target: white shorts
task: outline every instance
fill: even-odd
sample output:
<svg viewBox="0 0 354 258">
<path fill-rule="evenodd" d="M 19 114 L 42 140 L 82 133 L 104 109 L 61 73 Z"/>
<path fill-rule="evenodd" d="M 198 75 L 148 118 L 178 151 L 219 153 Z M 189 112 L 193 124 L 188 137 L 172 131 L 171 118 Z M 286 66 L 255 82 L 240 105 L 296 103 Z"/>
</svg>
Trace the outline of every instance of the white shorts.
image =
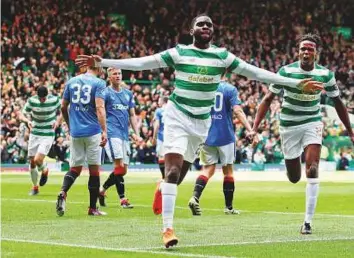
<svg viewBox="0 0 354 258">
<path fill-rule="evenodd" d="M 101 141 L 101 133 L 95 135 L 87 137 L 78 137 L 80 138 L 71 137 L 70 150 L 70 167 L 84 166 L 86 160 L 88 165 L 101 165 L 101 161 L 102 147 L 99 145 Z"/>
<path fill-rule="evenodd" d="M 28 151 L 28 156 L 30 157 L 34 157 L 37 153 L 41 154 L 46 155 L 48 154 L 52 145 L 54 141 L 54 136 L 39 136 L 31 134 L 30 134 L 29 138 Z"/>
<path fill-rule="evenodd" d="M 130 148 L 130 144 L 129 141 L 125 141 L 119 138 L 108 138 L 108 140 L 105 146 L 105 151 L 111 163 L 112 162 L 118 159 L 122 159 L 124 164 L 129 165 Z"/>
<path fill-rule="evenodd" d="M 235 159 L 235 143 L 231 143 L 223 146 L 213 146 L 203 145 L 200 152 L 200 164 L 203 165 L 210 165 L 217 164 L 220 159 L 221 166 L 225 166 L 229 164 L 233 164 Z"/>
<path fill-rule="evenodd" d="M 183 156 L 185 161 L 193 163 L 198 155 L 198 151 L 201 146 L 206 140 L 211 122 L 211 118 L 203 120 L 189 117 L 177 109 L 177 108 L 173 102 L 169 101 L 166 106 L 164 114 L 165 118 L 164 129 L 164 139 L 163 146 L 165 154 L 172 153 L 177 153 Z"/>
<path fill-rule="evenodd" d="M 163 142 L 161 140 L 157 139 L 156 148 L 156 152 L 158 157 L 163 157 L 164 155 L 164 151 Z"/>
<path fill-rule="evenodd" d="M 304 149 L 307 146 L 311 144 L 318 144 L 322 145 L 322 139 L 323 123 L 321 122 L 308 123 L 308 124 L 291 127 L 280 127 L 280 133 L 282 146 L 282 150 L 284 154 L 284 159 L 294 159 L 301 156 Z"/>
</svg>

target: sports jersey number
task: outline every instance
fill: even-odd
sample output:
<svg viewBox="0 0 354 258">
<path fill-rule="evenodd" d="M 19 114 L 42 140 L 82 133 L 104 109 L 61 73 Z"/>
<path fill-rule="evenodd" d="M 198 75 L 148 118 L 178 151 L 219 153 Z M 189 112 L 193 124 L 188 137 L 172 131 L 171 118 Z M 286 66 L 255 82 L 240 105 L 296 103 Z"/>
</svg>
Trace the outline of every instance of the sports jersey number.
<svg viewBox="0 0 354 258">
<path fill-rule="evenodd" d="M 91 99 L 91 94 L 92 86 L 87 84 L 83 85 L 77 84 L 73 84 L 72 87 L 74 91 L 73 92 L 72 103 L 78 103 L 80 102 L 85 105 L 89 103 Z"/>
<path fill-rule="evenodd" d="M 216 92 L 214 107 L 214 111 L 216 112 L 220 112 L 222 110 L 223 104 L 223 94 L 220 92 Z"/>
</svg>

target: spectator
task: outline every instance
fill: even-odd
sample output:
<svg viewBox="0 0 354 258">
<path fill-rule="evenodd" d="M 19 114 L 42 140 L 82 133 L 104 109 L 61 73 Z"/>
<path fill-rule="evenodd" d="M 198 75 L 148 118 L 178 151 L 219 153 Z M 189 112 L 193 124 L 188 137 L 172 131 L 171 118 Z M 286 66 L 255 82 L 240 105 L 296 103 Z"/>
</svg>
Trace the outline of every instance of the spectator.
<svg viewBox="0 0 354 258">
<path fill-rule="evenodd" d="M 1 106 L 2 162 L 12 162 L 22 160 L 26 157 L 26 147 L 23 143 L 28 138 L 28 129 L 24 128 L 24 134 L 17 135 L 20 125 L 16 114 L 23 106 L 28 97 L 32 96 L 39 85 L 46 85 L 54 95 L 61 96 L 64 88 L 64 82 L 78 73 L 73 61 L 79 53 L 96 53 L 108 58 L 138 57 L 152 54 L 174 46 L 177 42 L 189 44 L 191 40 L 189 32 L 184 30 L 191 19 L 198 13 L 206 11 L 216 22 L 215 45 L 227 47 L 230 51 L 252 64 L 276 72 L 282 66 L 294 61 L 296 57 L 296 37 L 305 32 L 314 32 L 320 34 L 324 42 L 319 58 L 319 63 L 335 72 L 343 101 L 350 112 L 354 113 L 354 48 L 351 39 L 347 40 L 341 35 L 331 30 L 332 27 L 354 27 L 351 16 L 354 11 L 354 1 L 323 0 L 293 1 L 275 0 L 262 3 L 256 0 L 215 0 L 206 5 L 204 1 L 170 1 L 166 2 L 142 0 L 122 1 L 74 1 L 64 0 L 59 2 L 52 0 L 13 0 L 10 7 L 5 7 L 1 24 L 1 93 L 2 101 Z M 139 118 L 139 125 L 145 144 L 145 148 L 150 154 L 154 148 L 148 144 L 152 133 L 152 122 L 159 98 L 170 94 L 173 89 L 174 74 L 171 69 L 137 72 L 124 71 L 123 77 L 126 81 L 127 87 L 133 91 Z M 256 147 L 265 152 L 267 162 L 279 162 L 282 156 L 277 156 L 279 152 L 278 121 L 280 106 L 280 98 L 273 101 L 270 111 L 262 125 L 264 140 Z M 266 85 L 232 74 L 228 80 L 231 84 L 237 85 L 242 106 L 248 119 L 252 123 L 257 105 L 268 90 Z M 246 141 L 238 140 L 236 162 L 248 162 Z M 333 126 L 331 119 L 325 118 L 328 135 L 346 135 L 341 126 Z M 126 22 L 121 24 L 109 15 L 116 12 L 124 13 Z M 139 156 L 140 144 L 132 143 L 132 161 Z M 244 135 L 238 121 L 234 119 L 238 139 L 243 139 Z M 322 104 L 331 104 L 324 96 Z"/>
<path fill-rule="evenodd" d="M 341 152 L 340 154 L 340 158 L 338 162 L 337 170 L 348 170 L 349 166 L 349 161 L 347 157 L 346 158 L 345 153 Z"/>
</svg>

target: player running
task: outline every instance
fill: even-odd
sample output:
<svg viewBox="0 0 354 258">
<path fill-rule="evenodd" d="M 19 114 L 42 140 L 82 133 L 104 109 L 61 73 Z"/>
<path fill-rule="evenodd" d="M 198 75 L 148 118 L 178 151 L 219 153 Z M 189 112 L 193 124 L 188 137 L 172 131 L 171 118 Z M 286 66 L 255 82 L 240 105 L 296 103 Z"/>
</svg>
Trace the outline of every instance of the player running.
<svg viewBox="0 0 354 258">
<path fill-rule="evenodd" d="M 75 63 L 80 66 L 92 66 L 96 64 L 106 67 L 113 67 L 136 71 L 170 67 L 174 68 L 176 77 L 174 91 L 171 95 L 165 110 L 164 146 L 165 158 L 165 181 L 161 184 L 162 200 L 163 242 L 166 248 L 177 244 L 178 240 L 173 229 L 173 221 L 177 189 L 177 184 L 181 182 L 195 159 L 197 150 L 205 141 L 211 123 L 210 112 L 213 105 L 216 91 L 222 75 L 226 70 L 253 79 L 269 83 L 286 84 L 296 88 L 300 86 L 306 89 L 323 89 L 322 84 L 311 80 L 302 80 L 283 77 L 257 67 L 248 64 L 223 48 L 219 48 L 211 44 L 214 30 L 213 23 L 209 16 L 202 14 L 194 18 L 191 24 L 190 33 L 193 37 L 193 45 L 183 45 L 179 44 L 175 47 L 154 55 L 137 58 L 114 60 L 103 59 L 98 56 L 79 55 Z"/>
<path fill-rule="evenodd" d="M 106 115 L 102 92 L 106 86 L 106 81 L 96 77 L 101 73 L 101 67 L 90 67 L 86 73 L 73 77 L 66 83 L 62 103 L 62 110 L 63 116 L 68 126 L 70 135 L 70 170 L 65 174 L 60 192 L 57 198 L 56 207 L 56 211 L 59 216 L 64 216 L 67 193 L 81 172 L 85 161 L 87 161 L 89 172 L 88 188 L 90 197 L 88 215 L 98 216 L 107 214 L 98 210 L 96 205 L 99 193 L 100 182 L 99 169 L 101 162 L 101 151 L 107 140 Z"/>
<path fill-rule="evenodd" d="M 142 139 L 139 135 L 139 129 L 137 123 L 135 112 L 135 105 L 132 92 L 122 86 L 122 73 L 120 69 L 112 68 L 108 68 L 108 74 L 111 85 L 105 89 L 103 93 L 105 106 L 107 115 L 108 141 L 105 147 L 105 151 L 107 154 L 110 161 L 114 163 L 114 169 L 102 186 L 99 197 L 99 202 L 101 206 L 106 206 L 105 199 L 106 195 L 105 194 L 106 190 L 113 185 L 115 185 L 120 202 L 121 208 L 133 208 L 129 201 L 125 196 L 125 188 L 124 177 L 127 172 L 127 168 L 129 164 L 130 147 L 129 138 L 129 120 L 135 132 L 135 138 Z"/>
<path fill-rule="evenodd" d="M 318 168 L 322 143 L 322 136 L 323 124 L 321 120 L 320 100 L 321 96 L 321 91 L 315 91 L 311 93 L 307 93 L 303 90 L 294 88 L 286 84 L 281 85 L 277 84 L 272 84 L 269 91 L 260 104 L 255 119 L 253 130 L 257 131 L 261 122 L 265 116 L 275 96 L 283 92 L 283 101 L 280 116 L 280 134 L 287 172 L 288 177 L 290 182 L 297 183 L 301 177 L 301 164 L 300 157 L 303 151 L 305 152 L 306 174 L 307 179 L 306 194 L 306 209 L 304 222 L 300 229 L 301 234 L 312 234 L 311 222 L 315 212 L 319 190 Z M 351 127 L 347 110 L 339 96 L 339 92 L 333 72 L 324 67 L 319 65 L 316 61 L 317 52 L 320 42 L 319 36 L 312 34 L 305 34 L 299 41 L 299 61 L 290 64 L 281 68 L 278 73 L 284 77 L 301 79 L 308 78 L 312 78 L 320 82 L 324 83 L 327 96 L 333 100 L 337 113 L 347 130 L 349 136 L 354 144 L 354 135 Z"/>
<path fill-rule="evenodd" d="M 188 203 L 193 215 L 201 215 L 202 213 L 199 202 L 203 191 L 209 179 L 214 175 L 217 162 L 218 164 L 219 159 L 222 166 L 222 170 L 224 175 L 223 186 L 223 190 L 225 201 L 225 205 L 224 214 L 239 214 L 239 211 L 233 208 L 233 200 L 235 188 L 233 173 L 233 167 L 235 156 L 235 135 L 233 123 L 233 113 L 240 120 L 248 132 L 249 138 L 255 134 L 244 113 L 240 104 L 236 87 L 222 80 L 219 85 L 216 93 L 215 104 L 211 111 L 212 123 L 205 143 L 202 147 L 200 153 L 200 161 L 203 166 L 203 170 L 196 180 L 193 195 Z"/>
<path fill-rule="evenodd" d="M 60 108 L 60 102 L 58 97 L 50 94 L 48 94 L 48 89 L 44 86 L 39 86 L 37 89 L 37 95 L 29 98 L 26 103 L 22 111 L 19 115 L 20 120 L 26 123 L 30 130 L 30 134 L 28 148 L 28 153 L 30 164 L 30 173 L 33 186 L 29 194 L 32 195 L 37 195 L 39 192 L 39 186 L 43 186 L 47 183 L 49 170 L 46 163 L 44 161 L 45 156 L 48 154 L 53 143 L 55 135 L 55 130 L 60 124 L 62 120 L 62 116 L 58 115 Z M 41 171 L 41 176 L 38 187 L 38 171 Z M 30 120 L 23 114 L 27 114 L 31 116 L 31 120 Z"/>
</svg>

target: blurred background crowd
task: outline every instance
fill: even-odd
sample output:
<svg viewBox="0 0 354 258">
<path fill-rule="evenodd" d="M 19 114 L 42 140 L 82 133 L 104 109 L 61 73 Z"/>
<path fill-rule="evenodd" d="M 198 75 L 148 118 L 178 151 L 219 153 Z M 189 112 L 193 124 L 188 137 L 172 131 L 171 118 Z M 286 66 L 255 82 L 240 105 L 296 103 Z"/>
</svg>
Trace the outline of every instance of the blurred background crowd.
<svg viewBox="0 0 354 258">
<path fill-rule="evenodd" d="M 128 1 L 92 0 L 63 1 L 47 0 L 2 0 L 1 40 L 1 163 L 25 163 L 27 158 L 27 145 L 29 134 L 27 127 L 18 120 L 18 114 L 29 96 L 33 95 L 38 85 L 45 85 L 53 94 L 61 96 L 66 81 L 79 72 L 73 63 L 78 54 L 97 54 L 107 58 L 122 58 L 139 57 L 153 54 L 174 46 L 178 43 L 187 44 L 192 43 L 189 34 L 190 23 L 193 17 L 202 12 L 208 13 L 215 23 L 214 45 L 226 47 L 230 51 L 251 64 L 276 72 L 282 66 L 295 61 L 297 57 L 296 38 L 304 33 L 310 32 L 320 34 L 323 43 L 320 48 L 319 63 L 335 72 L 337 82 L 342 98 L 350 113 L 354 113 L 354 45 L 351 33 L 354 29 L 354 21 L 350 18 L 354 12 L 354 2 L 349 0 L 276 0 L 272 1 L 252 0 L 226 0 L 206 1 L 196 0 L 166 1 L 132 0 Z M 149 163 L 156 163 L 155 148 L 151 143 L 152 135 L 152 123 L 158 100 L 161 96 L 170 94 L 174 84 L 174 75 L 171 69 L 137 72 L 123 71 L 123 78 L 128 89 L 132 90 L 134 94 L 141 135 L 145 141 L 132 142 L 132 162 Z M 278 130 L 278 119 L 281 103 L 281 96 L 274 101 L 260 132 L 261 142 L 253 150 L 244 139 L 245 132 L 238 120 L 234 119 L 235 130 L 237 135 L 236 150 L 236 163 L 248 163 L 252 162 L 279 163 L 283 161 Z M 325 126 L 324 139 L 326 143 L 321 157 L 325 160 L 340 160 L 344 158 L 354 162 L 353 150 L 345 144 L 339 145 L 341 137 L 346 135 L 344 128 L 328 116 L 325 108 L 323 112 Z M 229 82 L 237 87 L 244 112 L 252 125 L 258 104 L 268 89 L 267 85 L 232 74 L 228 78 Z M 50 155 L 62 161 L 67 161 L 69 138 L 65 124 L 57 130 L 55 143 L 51 151 Z M 323 93 L 322 104 L 332 105 L 330 101 Z"/>
</svg>

